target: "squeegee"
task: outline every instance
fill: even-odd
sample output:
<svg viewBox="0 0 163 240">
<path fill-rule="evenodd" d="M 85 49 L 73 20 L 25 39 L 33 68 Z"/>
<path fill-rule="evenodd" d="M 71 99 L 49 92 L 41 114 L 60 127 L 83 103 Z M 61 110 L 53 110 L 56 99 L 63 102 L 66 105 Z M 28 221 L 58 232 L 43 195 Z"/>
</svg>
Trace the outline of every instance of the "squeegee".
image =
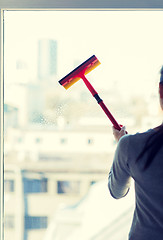
<svg viewBox="0 0 163 240">
<path fill-rule="evenodd" d="M 80 79 L 82 79 L 94 98 L 95 98 L 97 102 L 103 110 L 112 123 L 114 127 L 118 130 L 121 130 L 121 127 L 117 122 L 111 113 L 106 106 L 103 101 L 90 83 L 85 76 L 88 73 L 98 66 L 100 63 L 100 62 L 94 54 L 93 56 L 92 56 L 80 65 L 67 75 L 60 80 L 59 83 L 66 89 L 70 88 L 72 85 Z"/>
</svg>

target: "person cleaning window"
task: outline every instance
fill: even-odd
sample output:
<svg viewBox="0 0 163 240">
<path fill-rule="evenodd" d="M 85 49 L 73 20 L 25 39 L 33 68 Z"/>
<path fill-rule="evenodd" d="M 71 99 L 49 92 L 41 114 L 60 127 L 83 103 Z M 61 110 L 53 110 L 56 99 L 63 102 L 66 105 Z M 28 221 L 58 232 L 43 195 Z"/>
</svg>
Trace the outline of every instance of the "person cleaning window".
<svg viewBox="0 0 163 240">
<path fill-rule="evenodd" d="M 127 134 L 124 126 L 120 131 L 113 127 L 113 134 L 117 142 L 118 142 L 113 161 L 108 178 L 108 188 L 113 198 L 118 199 L 126 196 L 130 188 L 131 178 L 134 179 L 135 187 L 135 208 L 132 223 L 130 230 L 128 240 L 163 240 L 163 123 L 159 126 L 142 133 L 137 133 L 133 135 Z M 163 110 L 163 68 L 162 66 L 159 87 L 159 96 L 161 109 Z"/>
</svg>

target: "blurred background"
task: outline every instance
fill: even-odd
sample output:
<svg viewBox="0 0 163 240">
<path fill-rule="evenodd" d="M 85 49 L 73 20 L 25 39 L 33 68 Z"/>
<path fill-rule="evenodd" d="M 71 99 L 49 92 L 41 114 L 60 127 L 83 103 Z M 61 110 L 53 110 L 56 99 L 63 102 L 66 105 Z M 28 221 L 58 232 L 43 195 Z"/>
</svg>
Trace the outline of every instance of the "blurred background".
<svg viewBox="0 0 163 240">
<path fill-rule="evenodd" d="M 112 135 L 111 123 L 97 104 L 81 80 L 74 84 L 69 90 L 66 90 L 57 82 L 84 61 L 95 54 L 102 64 L 88 74 L 87 77 L 118 122 L 126 126 L 128 132 L 132 134 L 146 130 L 161 124 L 162 118 L 158 96 L 159 71 L 163 63 L 163 36 L 162 31 L 163 13 L 159 11 L 76 11 L 5 11 L 4 20 L 4 158 L 4 185 L 5 193 L 4 197 L 5 213 L 5 240 L 68 240 L 99 240 L 126 239 L 130 227 L 134 204 L 133 186 L 127 197 L 121 200 L 112 199 L 107 188 L 107 178 L 113 159 L 116 143 Z"/>
</svg>

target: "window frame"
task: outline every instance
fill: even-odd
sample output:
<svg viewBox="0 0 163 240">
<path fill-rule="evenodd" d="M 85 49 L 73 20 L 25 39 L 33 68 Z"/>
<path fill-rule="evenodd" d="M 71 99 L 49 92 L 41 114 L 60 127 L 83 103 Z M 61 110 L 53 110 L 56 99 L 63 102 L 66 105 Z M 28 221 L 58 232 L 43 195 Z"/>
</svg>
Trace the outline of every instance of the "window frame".
<svg viewBox="0 0 163 240">
<path fill-rule="evenodd" d="M 98 10 L 110 11 L 129 10 L 149 10 L 153 10 L 163 11 L 163 2 L 156 3 L 155 0 L 141 0 L 132 1 L 128 0 L 121 1 L 117 0 L 109 0 L 107 1 L 103 0 L 99 1 L 85 0 L 81 0 L 77 1 L 73 0 L 61 0 L 63 1 L 57 0 L 30 0 L 26 1 L 18 0 L 10 1 L 12 0 L 1 0 L 0 7 L 0 60 L 1 64 L 0 71 L 0 126 L 0 146 L 1 150 L 0 155 L 0 239 L 4 240 L 4 231 L 3 227 L 4 223 L 4 206 L 3 208 L 4 202 L 4 159 L 3 155 L 4 145 L 3 140 L 4 118 L 4 111 L 3 107 L 4 103 L 3 100 L 4 92 L 3 88 L 4 74 L 4 43 L 3 45 L 4 39 L 4 11 L 15 10 L 19 11 L 28 10 L 32 11 L 43 10 L 49 11 L 58 10 Z"/>
</svg>

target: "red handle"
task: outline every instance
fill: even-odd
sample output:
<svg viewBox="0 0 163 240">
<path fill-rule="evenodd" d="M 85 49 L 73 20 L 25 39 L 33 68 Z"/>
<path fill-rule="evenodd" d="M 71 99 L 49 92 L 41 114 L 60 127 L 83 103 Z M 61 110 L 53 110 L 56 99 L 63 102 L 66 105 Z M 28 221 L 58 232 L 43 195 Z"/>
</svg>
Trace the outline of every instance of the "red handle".
<svg viewBox="0 0 163 240">
<path fill-rule="evenodd" d="M 83 73 L 80 77 L 82 78 L 85 84 L 93 96 L 96 94 L 97 94 L 97 93 L 93 87 L 87 79 Z"/>
<path fill-rule="evenodd" d="M 121 129 L 120 125 L 119 125 L 111 113 L 103 102 L 102 100 L 99 104 L 103 110 L 110 120 L 116 129 L 120 131 Z"/>
<path fill-rule="evenodd" d="M 101 107 L 112 123 L 117 130 L 121 130 L 121 127 L 120 126 L 115 119 L 111 113 L 103 102 L 98 95 L 98 94 L 90 83 L 87 79 L 84 74 L 82 74 L 78 77 L 81 77 L 83 80 L 85 84 L 91 93 L 96 99 Z"/>
</svg>

